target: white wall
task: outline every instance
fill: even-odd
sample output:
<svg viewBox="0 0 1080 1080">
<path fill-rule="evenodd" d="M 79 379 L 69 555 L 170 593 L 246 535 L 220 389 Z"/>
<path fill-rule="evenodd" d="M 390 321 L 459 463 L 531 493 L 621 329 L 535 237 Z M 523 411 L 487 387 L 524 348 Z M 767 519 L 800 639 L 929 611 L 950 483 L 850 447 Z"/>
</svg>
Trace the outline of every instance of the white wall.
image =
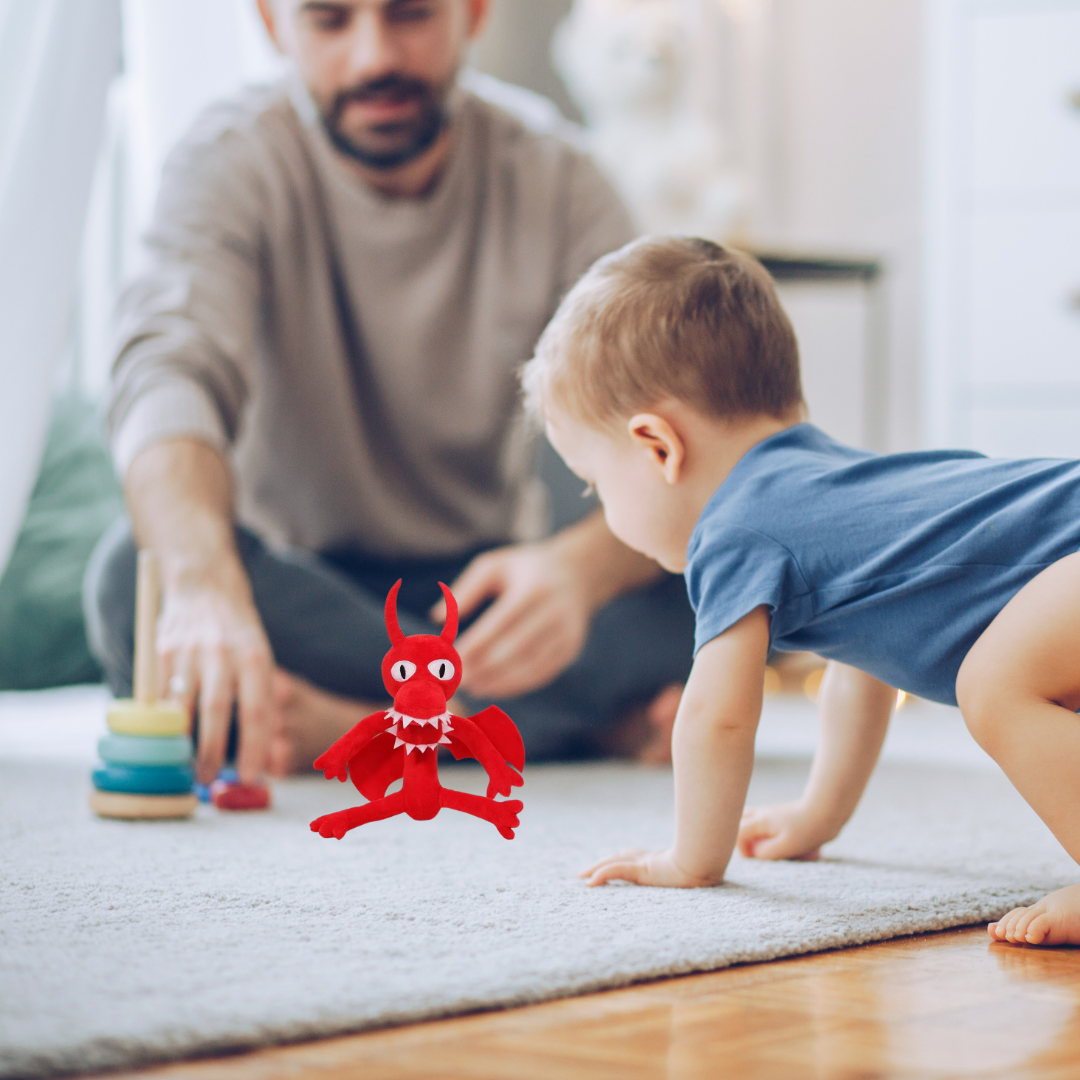
<svg viewBox="0 0 1080 1080">
<path fill-rule="evenodd" d="M 922 36 L 920 4 L 913 0 L 772 0 L 772 54 L 768 66 L 774 80 L 770 148 L 754 181 L 766 195 L 756 228 L 759 243 L 799 250 L 865 254 L 884 258 L 888 275 L 888 445 L 891 450 L 917 447 L 922 441 L 920 410 L 920 261 Z"/>
<path fill-rule="evenodd" d="M 553 67 L 550 56 L 549 43 L 556 27 L 572 7 L 572 0 L 493 0 L 489 21 L 480 39 L 474 47 L 471 62 L 480 69 L 505 81 L 524 86 L 551 99 L 567 117 L 580 121 L 580 113 Z"/>
<path fill-rule="evenodd" d="M 914 0 L 683 0 L 718 43 L 711 55 L 718 117 L 724 119 L 753 189 L 753 237 L 760 245 L 809 253 L 854 253 L 884 257 L 888 268 L 889 328 L 888 446 L 897 450 L 920 444 L 920 299 L 919 286 L 921 5 Z M 255 0 L 124 0 L 127 76 L 115 107 L 114 130 L 124 146 L 104 163 L 90 228 L 99 230 L 83 274 L 89 303 L 85 320 L 83 378 L 90 389 L 99 389 L 106 375 L 111 345 L 95 311 L 110 310 L 114 281 L 131 267 L 135 234 L 150 211 L 162 158 L 198 110 L 213 98 L 279 70 L 255 12 Z M 570 0 L 496 0 L 489 33 L 478 49 L 478 59 L 489 71 L 551 93 L 557 89 L 547 57 L 547 37 Z M 128 213 L 122 236 L 104 237 L 103 214 L 115 211 L 117 186 Z"/>
<path fill-rule="evenodd" d="M 122 0 L 124 71 L 111 90 L 106 138 L 100 152 L 84 238 L 77 316 L 75 375 L 82 389 L 94 397 L 104 391 L 113 357 L 112 322 L 117 292 L 138 265 L 138 237 L 151 215 L 164 158 L 201 110 L 215 100 L 227 96 L 245 84 L 274 78 L 286 65 L 276 53 L 259 18 L 255 0 Z"/>
<path fill-rule="evenodd" d="M 918 0 L 678 0 L 694 26 L 698 50 L 695 75 L 706 110 L 724 125 L 738 167 L 746 173 L 750 211 L 749 240 L 757 246 L 808 254 L 850 254 L 880 257 L 887 263 L 888 339 L 887 446 L 893 450 L 917 446 L 921 442 L 919 237 L 921 164 L 921 6 Z M 571 0 L 496 0 L 490 31 L 477 51 L 478 64 L 495 74 L 550 94 L 553 74 L 546 60 L 548 34 Z"/>
</svg>

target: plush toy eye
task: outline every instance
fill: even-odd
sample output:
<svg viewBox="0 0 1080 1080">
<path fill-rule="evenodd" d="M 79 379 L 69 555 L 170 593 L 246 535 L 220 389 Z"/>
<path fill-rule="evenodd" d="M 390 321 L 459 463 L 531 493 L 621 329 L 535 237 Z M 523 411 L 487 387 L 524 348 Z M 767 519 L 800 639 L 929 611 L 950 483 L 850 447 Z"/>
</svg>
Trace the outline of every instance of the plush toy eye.
<svg viewBox="0 0 1080 1080">
<path fill-rule="evenodd" d="M 416 671 L 416 666 L 413 662 L 405 660 L 400 660 L 393 663 L 391 669 L 391 673 L 394 679 L 400 682 L 408 680 Z"/>
<path fill-rule="evenodd" d="M 447 681 L 453 678 L 455 671 L 454 665 L 449 661 L 440 659 L 429 662 L 428 669 L 438 680 Z"/>
</svg>

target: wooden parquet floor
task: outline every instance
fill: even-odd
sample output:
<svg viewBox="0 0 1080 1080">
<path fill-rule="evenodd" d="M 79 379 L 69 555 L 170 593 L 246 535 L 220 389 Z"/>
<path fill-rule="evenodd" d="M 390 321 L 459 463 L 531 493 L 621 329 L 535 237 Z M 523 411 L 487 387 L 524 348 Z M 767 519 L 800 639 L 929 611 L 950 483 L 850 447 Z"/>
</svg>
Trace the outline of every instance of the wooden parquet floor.
<svg viewBox="0 0 1080 1080">
<path fill-rule="evenodd" d="M 983 928 L 968 928 L 649 984 L 546 1004 L 123 1074 L 158 1080 L 294 1080 L 303 1076 L 323 1080 L 580 1080 L 702 1080 L 727 1077 L 743 1080 L 866 1080 L 870 1078 L 1023 1078 L 1027 1080 L 1077 1080 L 1080 1076 L 1080 949 L 1047 950 L 990 943 Z"/>
</svg>

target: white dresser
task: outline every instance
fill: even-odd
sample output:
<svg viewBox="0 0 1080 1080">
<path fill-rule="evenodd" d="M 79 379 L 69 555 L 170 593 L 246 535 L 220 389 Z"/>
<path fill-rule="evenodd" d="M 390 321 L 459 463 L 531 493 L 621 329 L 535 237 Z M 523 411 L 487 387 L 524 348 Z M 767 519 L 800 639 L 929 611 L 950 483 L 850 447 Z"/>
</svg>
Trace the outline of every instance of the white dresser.
<svg viewBox="0 0 1080 1080">
<path fill-rule="evenodd" d="M 925 412 L 929 445 L 972 447 L 994 455 L 1080 457 L 1080 0 L 926 0 L 927 27 L 925 280 Z"/>
</svg>

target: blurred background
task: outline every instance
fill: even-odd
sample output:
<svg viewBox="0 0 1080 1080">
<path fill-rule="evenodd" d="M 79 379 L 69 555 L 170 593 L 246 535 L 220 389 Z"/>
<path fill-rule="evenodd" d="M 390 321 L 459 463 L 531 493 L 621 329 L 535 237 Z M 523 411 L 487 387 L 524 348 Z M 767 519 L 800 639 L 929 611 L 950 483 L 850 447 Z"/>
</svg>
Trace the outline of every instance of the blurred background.
<svg viewBox="0 0 1080 1080">
<path fill-rule="evenodd" d="M 544 95 L 584 131 L 644 230 L 688 230 L 759 253 L 776 278 L 799 335 L 812 420 L 843 441 L 882 450 L 961 445 L 1003 456 L 1080 456 L 1080 0 L 495 0 L 492 18 L 473 55 L 476 68 Z M 111 314 L 117 290 L 137 263 L 137 238 L 153 205 L 162 158 L 203 106 L 247 83 L 276 78 L 284 71 L 249 0 L 0 0 L 0 387 L 0 688 L 89 680 L 97 675 L 81 641 L 78 588 L 86 553 L 121 506 L 95 412 L 111 363 Z M 63 157 L 51 161 L 42 127 L 63 133 Z"/>
</svg>

